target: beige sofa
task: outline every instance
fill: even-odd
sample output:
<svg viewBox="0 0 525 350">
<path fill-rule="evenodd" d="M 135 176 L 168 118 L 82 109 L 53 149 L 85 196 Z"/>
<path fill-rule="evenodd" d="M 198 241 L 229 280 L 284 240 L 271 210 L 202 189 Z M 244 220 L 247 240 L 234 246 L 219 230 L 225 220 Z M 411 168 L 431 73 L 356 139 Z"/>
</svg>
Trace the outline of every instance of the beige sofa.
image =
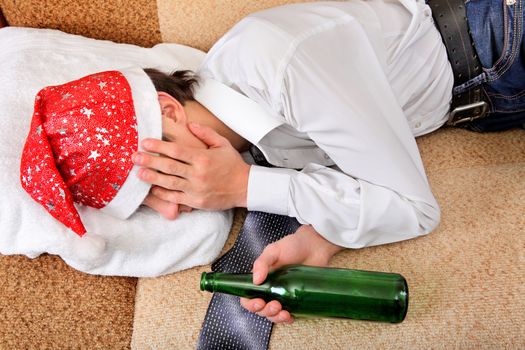
<svg viewBox="0 0 525 350">
<path fill-rule="evenodd" d="M 438 229 L 427 236 L 405 242 L 341 253 L 332 262 L 333 266 L 362 269 L 399 272 L 407 278 L 410 289 L 410 305 L 406 321 L 397 325 L 348 320 L 322 319 L 300 319 L 292 325 L 274 327 L 270 349 L 345 349 L 354 348 L 387 349 L 524 349 L 525 342 L 525 130 L 488 134 L 479 134 L 457 129 L 443 129 L 417 140 L 432 188 L 442 208 L 442 221 Z M 198 267 L 160 278 L 144 279 L 90 276 L 73 270 L 56 257 L 42 256 L 33 260 L 18 256 L 0 256 L 0 349 L 96 349 L 194 349 L 211 294 L 198 291 L 198 280 L 202 271 L 209 270 L 209 266 Z M 209 0 L 195 1 L 173 0 L 97 0 L 73 2 L 64 0 L 0 0 L 0 6 L 9 25 L 52 28 L 96 38 L 147 46 L 160 42 L 176 42 L 206 50 L 241 17 L 250 12 L 292 1 L 268 0 Z M 231 245 L 242 223 L 244 211 L 238 209 L 226 249 Z"/>
</svg>

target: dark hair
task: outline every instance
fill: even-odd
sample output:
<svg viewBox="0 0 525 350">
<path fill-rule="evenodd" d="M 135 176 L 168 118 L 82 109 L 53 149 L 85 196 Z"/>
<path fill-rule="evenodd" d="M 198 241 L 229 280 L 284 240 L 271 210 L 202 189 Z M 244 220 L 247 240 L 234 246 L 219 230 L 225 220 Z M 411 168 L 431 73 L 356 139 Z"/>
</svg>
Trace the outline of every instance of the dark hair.
<svg viewBox="0 0 525 350">
<path fill-rule="evenodd" d="M 160 92 L 164 92 L 170 95 L 184 105 L 186 101 L 190 101 L 194 100 L 194 88 L 198 83 L 198 77 L 192 70 L 182 70 L 176 71 L 170 74 L 165 73 L 153 68 L 145 68 L 144 70 L 154 84 L 156 90 Z"/>
</svg>

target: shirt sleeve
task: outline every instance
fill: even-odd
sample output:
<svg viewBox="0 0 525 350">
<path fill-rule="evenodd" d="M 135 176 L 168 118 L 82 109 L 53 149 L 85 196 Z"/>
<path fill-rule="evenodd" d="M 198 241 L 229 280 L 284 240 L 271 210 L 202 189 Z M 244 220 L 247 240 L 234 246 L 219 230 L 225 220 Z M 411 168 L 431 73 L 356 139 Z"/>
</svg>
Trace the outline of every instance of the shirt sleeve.
<svg viewBox="0 0 525 350">
<path fill-rule="evenodd" d="M 297 217 L 300 222 L 310 224 L 324 237 L 337 245 L 354 248 L 400 241 L 428 233 L 436 227 L 440 218 L 439 207 L 430 189 L 416 143 L 400 106 L 385 74 L 384 57 L 381 49 L 370 44 L 370 29 L 365 33 L 358 22 L 350 19 L 339 23 L 330 30 L 313 34 L 299 45 L 283 72 L 281 95 L 282 111 L 289 123 L 298 130 L 307 134 L 337 164 L 337 170 L 312 163 L 300 171 L 252 166 L 248 188 L 248 210 L 262 210 Z M 350 45 L 333 45 L 335 39 L 349 41 Z M 332 43 L 331 50 L 325 44 Z"/>
</svg>

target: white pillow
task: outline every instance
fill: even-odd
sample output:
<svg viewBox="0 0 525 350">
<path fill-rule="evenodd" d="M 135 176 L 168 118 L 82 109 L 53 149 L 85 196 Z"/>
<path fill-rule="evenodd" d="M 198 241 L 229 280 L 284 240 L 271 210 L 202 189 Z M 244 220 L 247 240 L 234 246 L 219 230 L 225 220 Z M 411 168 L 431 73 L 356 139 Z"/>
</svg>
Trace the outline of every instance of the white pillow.
<svg viewBox="0 0 525 350">
<path fill-rule="evenodd" d="M 101 236 L 105 242 L 103 254 L 95 258 L 83 255 L 83 245 L 90 241 L 79 237 L 52 217 L 21 188 L 19 166 L 21 154 L 31 119 L 35 94 L 44 86 L 61 84 L 95 72 L 134 66 L 155 68 L 166 71 L 178 69 L 196 69 L 205 56 L 204 52 L 189 47 L 176 44 L 161 44 L 148 48 L 91 39 L 54 30 L 7 27 L 0 30 L 0 191 L 0 254 L 23 254 L 33 258 L 45 253 L 60 255 L 67 264 L 81 271 L 94 274 L 142 277 L 157 276 L 196 266 L 210 263 L 220 253 L 231 227 L 232 211 L 217 212 L 197 211 L 182 214 L 177 220 L 169 221 L 150 209 L 142 207 L 127 220 L 120 220 L 104 214 L 98 210 L 83 206 L 77 208 L 89 234 Z"/>
</svg>

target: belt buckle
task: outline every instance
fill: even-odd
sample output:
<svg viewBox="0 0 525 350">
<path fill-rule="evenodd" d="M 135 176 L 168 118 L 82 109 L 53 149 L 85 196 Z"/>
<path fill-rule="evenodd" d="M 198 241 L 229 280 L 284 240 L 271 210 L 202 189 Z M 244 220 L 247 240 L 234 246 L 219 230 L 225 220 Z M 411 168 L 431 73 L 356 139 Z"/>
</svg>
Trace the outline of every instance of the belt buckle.
<svg viewBox="0 0 525 350">
<path fill-rule="evenodd" d="M 477 102 L 470 104 L 466 105 L 457 107 L 450 112 L 449 118 L 447 124 L 453 126 L 455 126 L 462 123 L 469 122 L 474 120 L 483 118 L 487 113 L 488 109 L 488 105 L 486 101 Z M 479 113 L 478 113 L 473 116 L 469 116 L 461 117 L 462 114 L 471 110 L 476 110 L 474 109 L 479 109 Z"/>
</svg>

